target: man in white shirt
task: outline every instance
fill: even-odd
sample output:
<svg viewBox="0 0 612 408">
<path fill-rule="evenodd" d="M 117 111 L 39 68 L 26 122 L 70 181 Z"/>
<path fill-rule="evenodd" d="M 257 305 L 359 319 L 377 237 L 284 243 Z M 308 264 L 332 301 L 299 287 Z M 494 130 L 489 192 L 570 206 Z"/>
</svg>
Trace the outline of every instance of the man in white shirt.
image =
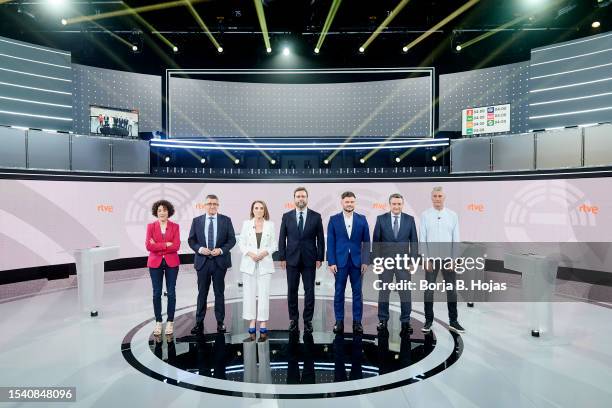
<svg viewBox="0 0 612 408">
<path fill-rule="evenodd" d="M 434 187 L 431 194 L 432 207 L 421 214 L 419 237 L 420 236 L 421 247 L 427 257 L 445 257 L 452 256 L 460 241 L 458 217 L 454 211 L 444 207 L 445 197 L 442 187 Z M 458 323 L 457 301 L 457 293 L 455 289 L 456 276 L 454 270 L 445 268 L 439 263 L 433 266 L 430 262 L 425 268 L 426 279 L 430 283 L 436 282 L 439 270 L 442 270 L 444 281 L 453 285 L 453 290 L 447 290 L 447 299 L 449 318 L 449 329 L 461 334 L 466 330 Z M 433 306 L 433 290 L 426 290 L 424 295 L 425 305 L 425 323 L 422 329 L 424 333 L 430 332 L 434 317 Z"/>
</svg>

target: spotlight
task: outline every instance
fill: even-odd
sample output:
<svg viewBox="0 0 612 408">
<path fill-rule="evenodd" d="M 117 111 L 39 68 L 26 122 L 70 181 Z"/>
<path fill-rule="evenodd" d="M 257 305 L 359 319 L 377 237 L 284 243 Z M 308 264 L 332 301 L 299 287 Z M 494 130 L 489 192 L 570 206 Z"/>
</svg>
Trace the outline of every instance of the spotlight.
<svg viewBox="0 0 612 408">
<path fill-rule="evenodd" d="M 362 47 L 360 47 L 359 50 L 360 53 L 364 53 L 365 49 Z"/>
<path fill-rule="evenodd" d="M 396 163 L 400 163 L 401 162 L 401 158 L 400 157 L 396 157 L 395 160 Z"/>
<path fill-rule="evenodd" d="M 455 48 L 457 52 L 458 51 L 461 51 L 462 47 L 462 46 L 458 44 Z"/>
<path fill-rule="evenodd" d="M 61 24 L 65 26 L 66 24 L 67 26 L 67 20 L 64 18 L 61 19 Z"/>
<path fill-rule="evenodd" d="M 165 155 L 164 160 L 166 163 L 170 162 L 171 159 L 170 156 L 166 156 Z"/>
<path fill-rule="evenodd" d="M 290 49 L 288 47 L 284 47 L 282 52 L 284 56 L 289 56 L 290 54 Z"/>
<path fill-rule="evenodd" d="M 433 155 L 435 156 L 432 156 L 432 159 L 434 162 L 437 161 L 437 155 Z"/>
<path fill-rule="evenodd" d="M 360 158 L 359 161 L 361 164 L 364 164 L 366 160 L 364 158 Z"/>
<path fill-rule="evenodd" d="M 177 46 L 173 46 L 173 52 L 177 53 L 178 51 L 178 47 Z"/>
<path fill-rule="evenodd" d="M 235 166 L 236 165 L 240 164 L 240 159 L 236 158 L 234 161 Z"/>
<path fill-rule="evenodd" d="M 223 51 L 223 49 L 220 45 L 217 49 L 218 53 L 222 53 Z"/>
<path fill-rule="evenodd" d="M 272 52 L 272 48 L 268 47 L 266 50 L 267 53 L 271 53 Z"/>
<path fill-rule="evenodd" d="M 408 47 L 406 46 L 405 45 L 402 49 L 403 52 L 407 52 L 408 51 Z"/>
<path fill-rule="evenodd" d="M 320 51 L 319 48 L 315 48 L 314 51 L 315 54 L 319 54 Z"/>
<path fill-rule="evenodd" d="M 328 159 L 324 159 L 323 162 L 326 166 L 327 165 L 329 164 L 329 160 Z"/>
<path fill-rule="evenodd" d="M 276 163 L 276 160 L 274 159 L 273 159 L 269 162 L 273 165 L 277 164 Z"/>
<path fill-rule="evenodd" d="M 593 21 L 591 25 L 593 29 L 594 28 L 599 28 L 601 25 L 602 24 L 598 21 Z"/>
<path fill-rule="evenodd" d="M 206 162 L 206 158 L 201 158 L 200 161 L 201 164 L 205 164 Z"/>
<path fill-rule="evenodd" d="M 132 51 L 136 52 L 137 50 L 138 52 L 138 48 L 137 45 L 132 45 Z"/>
</svg>

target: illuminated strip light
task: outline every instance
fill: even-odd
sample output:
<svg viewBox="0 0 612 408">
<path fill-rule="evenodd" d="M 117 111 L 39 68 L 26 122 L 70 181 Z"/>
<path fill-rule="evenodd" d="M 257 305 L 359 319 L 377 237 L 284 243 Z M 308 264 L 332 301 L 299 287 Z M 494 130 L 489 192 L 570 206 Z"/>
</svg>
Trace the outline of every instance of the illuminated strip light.
<svg viewBox="0 0 612 408">
<path fill-rule="evenodd" d="M 592 52 L 564 58 L 548 61 L 531 64 L 529 65 L 534 66 L 535 66 L 547 64 L 557 62 L 588 56 L 605 52 L 608 52 L 612 50 L 612 48 L 608 48 L 608 49 L 601 50 Z"/>
<path fill-rule="evenodd" d="M 590 67 L 577 69 L 573 70 L 565 71 L 557 73 L 538 76 L 531 77 L 530 80 L 538 79 L 543 78 L 561 75 L 571 73 L 583 71 L 612 65 L 612 63 L 606 63 L 608 64 L 603 64 Z"/>
<path fill-rule="evenodd" d="M 552 90 L 565 88 L 579 86 L 595 83 L 603 82 L 612 80 L 612 77 L 608 77 L 610 78 L 605 78 L 596 80 L 588 81 L 584 82 L 558 86 L 554 87 L 531 90 L 528 92 L 533 93 L 542 92 Z"/>
<path fill-rule="evenodd" d="M 607 37 L 612 35 L 612 32 L 611 34 L 607 34 L 595 37 L 595 38 L 586 39 L 578 41 L 571 42 L 566 44 L 557 45 L 545 48 L 538 49 L 534 50 L 532 50 L 532 53 L 544 51 L 573 45 L 591 41 L 598 40 L 602 38 Z"/>
<path fill-rule="evenodd" d="M 23 116 L 33 117 L 49 119 L 65 121 L 71 121 L 74 119 L 70 118 L 58 117 L 42 115 L 38 115 L 25 113 L 8 111 L 0 110 L 0 113 L 10 114 L 14 115 Z"/>
<path fill-rule="evenodd" d="M 68 108 L 72 108 L 72 105 L 68 105 L 58 104 L 46 102 L 35 101 L 24 99 L 1 96 L 0 95 L 0 99 L 3 99 L 16 101 L 29 103 L 45 105 L 61 107 Z"/>
<path fill-rule="evenodd" d="M 560 116 L 565 116 L 579 114 L 593 112 L 609 110 L 612 110 L 612 106 L 608 106 L 610 107 L 599 108 L 577 111 L 560 113 L 556 114 L 541 115 L 535 116 L 530 116 L 529 119 L 535 119 Z"/>
<path fill-rule="evenodd" d="M 221 150 L 254 150 L 261 151 L 263 147 L 246 147 L 216 146 L 194 145 L 176 145 L 155 143 L 151 143 L 150 146 L 155 147 L 190 149 Z M 413 145 L 391 146 L 381 146 L 377 149 L 401 149 L 415 147 L 429 147 L 448 146 L 448 143 L 437 143 L 433 144 Z M 282 147 L 273 147 L 266 149 L 269 150 L 279 151 L 294 150 L 304 151 L 311 150 L 320 151 L 321 147 Z M 360 146 L 352 147 L 339 147 L 338 150 L 362 150 L 365 148 Z"/>
<path fill-rule="evenodd" d="M 0 82 L 0 85 L 12 86 L 21 88 L 37 90 L 47 92 L 62 94 L 68 95 L 72 95 L 72 93 L 70 92 L 59 91 L 46 89 L 42 88 L 33 87 L 22 85 L 15 84 L 4 82 Z"/>
<path fill-rule="evenodd" d="M 576 100 L 580 100 L 585 99 L 592 98 L 609 95 L 612 95 L 612 92 L 608 92 L 604 93 L 592 95 L 578 97 L 561 99 L 557 100 L 540 102 L 529 104 L 529 106 L 535 106 L 549 104 L 564 102 Z"/>
<path fill-rule="evenodd" d="M 7 43 L 14 44 L 16 45 L 48 52 L 55 53 L 68 56 L 71 56 L 71 53 L 63 52 L 64 51 L 53 50 L 45 48 L 25 44 L 7 40 L 5 39 L 0 39 L 0 41 Z"/>
<path fill-rule="evenodd" d="M 449 142 L 449 138 L 429 139 L 411 140 L 381 141 L 379 142 L 374 141 L 368 142 L 352 142 L 351 145 L 373 145 L 390 144 L 413 143 L 417 144 L 422 143 Z M 209 141 L 205 142 L 186 140 L 166 140 L 162 143 L 177 143 L 200 144 L 207 145 L 211 144 L 216 145 L 222 145 L 226 146 L 230 145 L 235 146 L 252 146 L 254 143 L 238 142 L 223 142 Z M 307 147 L 316 146 L 329 146 L 327 145 L 335 146 L 343 144 L 342 142 L 334 143 L 336 142 L 313 142 L 309 143 L 256 143 L 257 145 L 262 146 L 303 146 Z"/>
<path fill-rule="evenodd" d="M 44 78 L 68 82 L 72 82 L 72 80 L 70 79 L 66 79 L 43 75 L 31 73 L 15 70 L 4 68 L 0 68 L 0 70 L 17 73 L 20 74 L 27 75 Z"/>
<path fill-rule="evenodd" d="M 67 69 L 71 69 L 71 67 L 69 66 L 60 65 L 46 62 L 29 59 L 0 53 L 0 56 L 2 56 L 10 58 L 17 59 L 30 62 L 47 65 Z"/>
</svg>

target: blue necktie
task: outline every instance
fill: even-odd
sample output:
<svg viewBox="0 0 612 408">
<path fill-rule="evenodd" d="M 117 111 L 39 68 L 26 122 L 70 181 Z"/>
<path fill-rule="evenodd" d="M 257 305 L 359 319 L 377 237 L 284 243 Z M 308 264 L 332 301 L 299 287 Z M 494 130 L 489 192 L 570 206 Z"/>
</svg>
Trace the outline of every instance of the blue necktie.
<svg viewBox="0 0 612 408">
<path fill-rule="evenodd" d="M 398 238 L 399 228 L 399 221 L 398 223 L 399 216 L 394 216 L 393 230 L 394 238 L 396 239 Z"/>
<path fill-rule="evenodd" d="M 213 217 L 209 217 L 209 224 L 207 234 L 207 243 L 208 249 L 212 250 L 213 249 L 215 248 L 214 243 L 214 232 Z"/>
</svg>

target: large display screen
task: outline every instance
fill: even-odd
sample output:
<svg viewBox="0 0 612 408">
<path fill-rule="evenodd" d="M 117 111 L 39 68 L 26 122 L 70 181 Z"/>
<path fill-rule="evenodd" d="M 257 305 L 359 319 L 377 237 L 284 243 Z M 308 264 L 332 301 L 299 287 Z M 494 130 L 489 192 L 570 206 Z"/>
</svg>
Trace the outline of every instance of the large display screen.
<svg viewBox="0 0 612 408">
<path fill-rule="evenodd" d="M 0 270 L 74 262 L 68 250 L 99 245 L 120 245 L 122 257 L 146 256 L 145 241 L 146 224 L 154 220 L 150 210 L 153 202 L 162 198 L 170 200 L 177 210 L 172 219 L 180 224 L 183 252 L 190 253 L 186 242 L 192 218 L 205 212 L 205 196 L 212 193 L 220 197 L 220 212 L 231 217 L 238 234 L 243 221 L 247 219 L 252 201 L 258 199 L 265 201 L 277 230 L 283 213 L 293 208 L 293 190 L 299 185 L 294 183 L 180 183 L 106 182 L 21 180 L 0 180 L 0 188 L 3 193 L 0 199 L 0 245 L 3 255 L 0 259 Z M 434 186 L 441 185 L 446 193 L 446 206 L 458 213 L 461 240 L 487 242 L 609 242 L 612 225 L 612 178 L 586 178 L 582 179 L 554 180 L 460 181 L 445 183 L 425 182 L 319 183 L 305 183 L 309 193 L 309 207 L 321 213 L 325 229 L 330 216 L 341 211 L 340 194 L 349 189 L 357 195 L 356 211 L 366 215 L 372 229 L 378 215 L 388 211 L 388 195 L 399 191 L 405 198 L 404 211 L 415 216 L 418 228 L 421 213 L 431 207 L 430 193 Z M 602 262 L 612 257 L 612 251 L 601 253 Z"/>
<path fill-rule="evenodd" d="M 505 104 L 499 105 L 464 109 L 462 112 L 462 135 L 467 136 L 492 133 L 510 132 L 510 114 L 511 104 Z"/>
<path fill-rule="evenodd" d="M 116 109 L 92 105 L 90 108 L 90 133 L 92 134 L 109 136 L 128 137 L 134 138 L 138 137 L 139 127 L 139 112 L 136 110 L 130 110 Z"/>
</svg>

